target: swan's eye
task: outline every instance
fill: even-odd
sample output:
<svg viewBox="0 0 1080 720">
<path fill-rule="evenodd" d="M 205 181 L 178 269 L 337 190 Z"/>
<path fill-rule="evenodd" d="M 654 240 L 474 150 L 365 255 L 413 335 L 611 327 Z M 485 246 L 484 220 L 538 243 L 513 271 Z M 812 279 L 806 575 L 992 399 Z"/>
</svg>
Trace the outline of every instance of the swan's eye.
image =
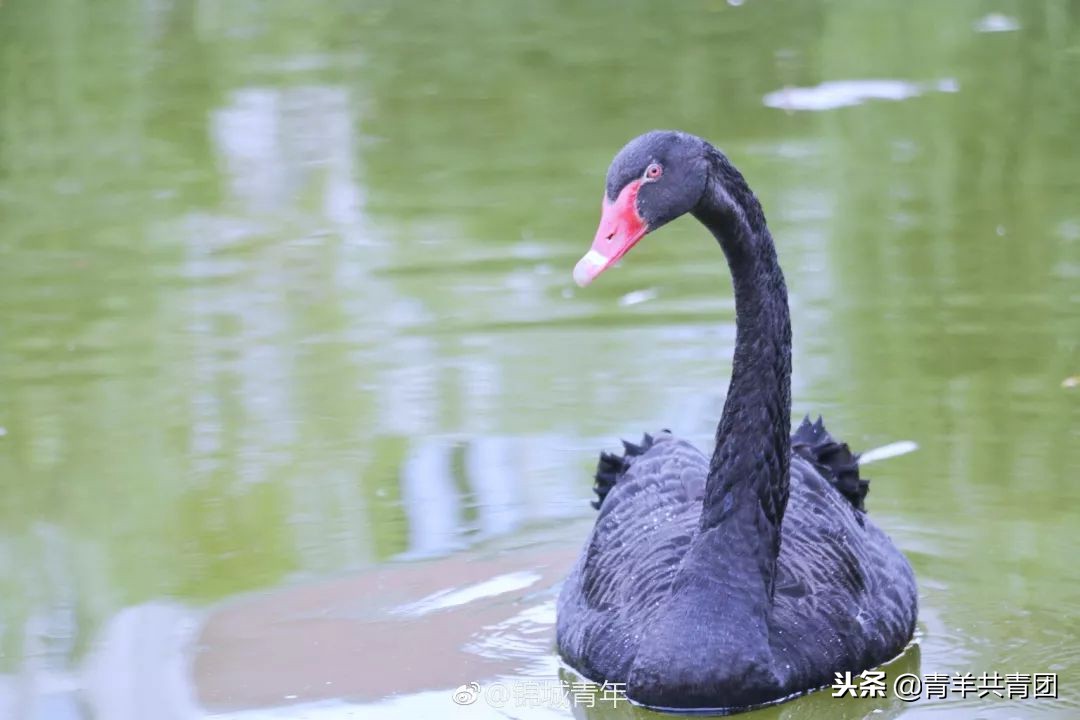
<svg viewBox="0 0 1080 720">
<path fill-rule="evenodd" d="M 651 180 L 655 180 L 661 177 L 663 173 L 663 169 L 661 165 L 657 163 L 651 163 L 647 168 L 645 172 L 645 177 Z"/>
</svg>

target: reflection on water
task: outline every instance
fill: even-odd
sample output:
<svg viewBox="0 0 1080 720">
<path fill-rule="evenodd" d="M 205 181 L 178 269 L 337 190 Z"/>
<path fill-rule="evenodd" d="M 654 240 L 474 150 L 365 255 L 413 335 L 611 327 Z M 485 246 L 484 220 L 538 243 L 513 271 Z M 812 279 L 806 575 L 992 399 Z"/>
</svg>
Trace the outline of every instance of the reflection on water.
<svg viewBox="0 0 1080 720">
<path fill-rule="evenodd" d="M 959 88 L 953 79 L 945 79 L 928 83 L 917 83 L 894 80 L 854 80 L 825 82 L 810 88 L 786 88 L 764 95 L 763 102 L 766 106 L 786 110 L 822 111 L 857 105 L 870 100 L 884 100 L 897 101 L 911 99 L 928 92 L 957 92 Z"/>
<path fill-rule="evenodd" d="M 733 303 L 719 252 L 692 221 L 666 227 L 587 293 L 572 286 L 569 270 L 592 236 L 606 163 L 626 139 L 650 127 L 679 126 L 716 140 L 744 170 L 765 204 L 789 282 L 795 335 L 794 412 L 821 413 L 854 448 L 886 448 L 871 467 L 870 509 L 914 562 L 921 589 L 920 641 L 889 673 L 1059 673 L 1060 700 L 838 701 L 820 692 L 751 717 L 1072 717 L 1080 699 L 1075 551 L 1080 461 L 1080 309 L 1080 165 L 1074 151 L 1080 17 L 1064 0 L 991 9 L 975 1 L 894 5 L 725 3 L 517 6 L 185 1 L 96 2 L 93 11 L 17 1 L 0 4 L 0 574 L 0 718 L 653 717 L 635 708 L 452 704 L 455 687 L 574 682 L 553 654 L 554 596 L 588 529 L 591 463 L 618 439 L 667 426 L 707 448 L 721 406 L 734 338 Z"/>
</svg>

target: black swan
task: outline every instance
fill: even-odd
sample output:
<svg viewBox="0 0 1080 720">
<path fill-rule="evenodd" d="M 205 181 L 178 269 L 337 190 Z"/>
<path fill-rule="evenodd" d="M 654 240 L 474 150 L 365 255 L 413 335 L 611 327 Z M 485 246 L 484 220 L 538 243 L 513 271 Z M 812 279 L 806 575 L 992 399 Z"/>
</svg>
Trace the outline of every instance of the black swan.
<svg viewBox="0 0 1080 720">
<path fill-rule="evenodd" d="M 831 684 L 839 671 L 861 672 L 898 656 L 912 638 L 918 610 L 914 573 L 904 556 L 864 512 L 868 485 L 847 445 L 832 438 L 821 423 L 806 421 L 790 436 L 791 336 L 786 288 L 761 206 L 743 178 L 725 156 L 702 138 L 675 131 L 652 131 L 633 140 L 617 154 L 608 172 L 601 222 L 592 247 L 574 269 L 574 279 L 583 287 L 627 252 L 642 236 L 689 212 L 714 234 L 725 254 L 733 280 L 737 326 L 732 375 L 711 458 L 666 431 L 626 446 L 622 457 L 602 452 L 596 475 L 597 518 L 589 540 L 560 592 L 557 610 L 557 647 L 565 662 L 595 682 L 625 683 L 626 697 L 638 704 L 662 710 L 734 712 L 773 702 Z"/>
</svg>

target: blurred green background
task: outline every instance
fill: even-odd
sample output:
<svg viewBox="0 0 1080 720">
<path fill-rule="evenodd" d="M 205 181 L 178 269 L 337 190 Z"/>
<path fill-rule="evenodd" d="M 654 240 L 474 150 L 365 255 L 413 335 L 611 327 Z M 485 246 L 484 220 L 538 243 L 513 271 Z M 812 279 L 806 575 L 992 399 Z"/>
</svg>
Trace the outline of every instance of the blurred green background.
<svg viewBox="0 0 1080 720">
<path fill-rule="evenodd" d="M 911 557 L 921 584 L 921 672 L 1058 672 L 1061 699 L 1018 703 L 989 698 L 889 707 L 890 714 L 972 717 L 1075 717 L 1080 711 L 1080 543 L 1080 390 L 1067 381 L 1080 371 L 1080 4 L 1066 0 L 862 2 L 363 2 L 265 0 L 3 0 L 0 4 L 0 717 L 120 717 L 92 699 L 125 668 L 88 673 L 88 660 L 114 640 L 104 628 L 125 609 L 170 602 L 201 622 L 224 602 L 342 577 L 375 578 L 370 603 L 401 567 L 419 565 L 455 588 L 438 563 L 492 552 L 519 569 L 546 557 L 556 569 L 521 604 L 549 608 L 556 581 L 588 531 L 591 466 L 597 451 L 641 432 L 667 426 L 707 447 L 723 401 L 734 334 L 733 303 L 722 256 L 704 230 L 687 219 L 651 237 L 587 292 L 572 286 L 570 270 L 593 236 L 608 161 L 627 139 L 654 127 L 679 127 L 714 141 L 742 170 L 764 203 L 790 287 L 794 329 L 794 413 L 823 413 L 833 431 L 858 449 L 912 439 L 918 452 L 871 467 L 870 511 Z M 811 699 L 764 712 L 773 717 L 859 717 L 869 706 Z M 551 618 L 544 616 L 529 654 L 547 669 L 508 676 L 539 678 L 552 667 Z M 193 707 L 234 711 L 275 703 L 234 699 L 226 682 L 220 698 L 195 689 Z M 352 668 L 362 675 L 381 661 L 375 651 Z M 486 626 L 458 618 L 479 639 Z"/>
</svg>

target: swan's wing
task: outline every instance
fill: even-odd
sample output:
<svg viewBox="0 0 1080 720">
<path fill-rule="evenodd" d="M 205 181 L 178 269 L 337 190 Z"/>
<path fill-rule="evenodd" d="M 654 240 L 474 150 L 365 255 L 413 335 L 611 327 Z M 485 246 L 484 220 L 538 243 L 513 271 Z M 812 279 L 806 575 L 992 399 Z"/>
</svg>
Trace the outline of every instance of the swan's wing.
<svg viewBox="0 0 1080 720">
<path fill-rule="evenodd" d="M 816 422 L 811 423 L 808 415 L 790 439 L 792 454 L 809 462 L 819 474 L 837 490 L 859 511 L 865 511 L 864 501 L 868 491 L 869 481 L 860 477 L 858 461 L 858 456 L 852 453 L 847 444 L 836 440 L 827 431 L 820 416 Z"/>
<path fill-rule="evenodd" d="M 619 468 L 608 477 L 610 484 L 603 492 L 595 526 L 584 556 L 583 593 L 590 605 L 597 607 L 605 604 L 605 590 L 615 573 L 625 573 L 627 565 L 635 567 L 676 564 L 696 530 L 707 473 L 707 461 L 704 455 L 691 444 L 664 431 L 654 438 L 646 434 L 642 447 L 627 444 L 627 451 L 622 457 L 602 456 L 601 466 L 619 464 Z M 636 553 L 645 553 L 649 557 L 631 558 Z M 661 562 L 666 558 L 672 563 Z"/>
<path fill-rule="evenodd" d="M 813 438 L 795 433 L 804 451 L 794 453 L 791 462 L 791 495 L 784 521 L 770 626 L 770 645 L 783 672 L 783 688 L 804 689 L 830 683 L 835 668 L 866 668 L 897 655 L 910 637 L 916 615 L 915 584 L 909 564 L 888 539 L 856 506 L 856 501 L 837 484 L 837 478 L 849 477 L 848 461 L 839 455 L 814 455 L 814 447 L 824 451 L 833 441 L 819 424 Z M 557 643 L 561 655 L 582 674 L 595 680 L 628 678 L 647 631 L 663 621 L 675 576 L 698 531 L 708 465 L 707 458 L 690 444 L 663 433 L 648 446 L 605 461 L 610 472 L 593 533 L 560 593 L 557 616 Z M 691 634 L 684 641 L 695 644 L 701 640 Z"/>
<path fill-rule="evenodd" d="M 783 527 L 770 628 L 771 645 L 788 674 L 787 685 L 812 688 L 832 681 L 829 669 L 873 667 L 898 655 L 911 637 L 917 614 L 917 595 L 912 568 L 896 546 L 835 482 L 835 477 L 821 473 L 818 465 L 795 453 L 791 465 L 791 494 Z"/>
<path fill-rule="evenodd" d="M 869 481 L 860 477 L 858 455 L 851 452 L 847 444 L 837 440 L 827 431 L 821 418 L 812 423 L 807 415 L 791 437 L 791 453 L 805 460 L 858 510 L 865 511 L 864 501 L 868 491 Z M 594 492 L 598 495 L 592 506 L 599 509 L 610 491 L 648 453 L 647 467 L 634 475 L 645 478 L 650 484 L 662 480 L 663 473 L 656 465 L 665 463 L 669 453 L 688 461 L 691 466 L 704 462 L 707 473 L 707 460 L 701 452 L 687 442 L 678 440 L 665 429 L 655 438 L 646 432 L 640 445 L 623 440 L 624 451 L 622 455 L 602 451 L 595 476 Z M 663 442 L 656 452 L 648 452 L 660 438 Z M 698 478 L 704 491 L 705 472 Z"/>
<path fill-rule="evenodd" d="M 559 652 L 576 668 L 591 678 L 625 677 L 644 628 L 669 594 L 671 581 L 688 546 L 697 531 L 708 463 L 704 455 L 689 443 L 664 432 L 638 446 L 630 445 L 623 456 L 602 456 L 599 475 L 606 473 L 607 485 L 600 497 L 599 513 L 587 546 L 567 579 L 560 596 L 557 627 Z"/>
<path fill-rule="evenodd" d="M 707 461 L 701 452 L 688 442 L 676 438 L 666 429 L 655 436 L 645 433 L 639 445 L 623 440 L 624 453 L 620 455 L 613 453 L 601 452 L 595 476 L 594 490 L 598 499 L 591 504 L 599 510 L 610 491 L 625 478 L 630 478 L 627 482 L 636 483 L 639 490 L 641 484 L 657 486 L 671 490 L 677 489 L 674 474 L 681 474 L 686 467 L 696 470 L 698 465 Z M 692 477 L 687 478 L 693 486 L 700 482 L 702 494 L 704 490 L 705 473 L 691 473 Z M 635 491 L 620 491 L 621 496 L 635 495 Z M 689 492 L 694 488 L 686 487 Z"/>
</svg>

